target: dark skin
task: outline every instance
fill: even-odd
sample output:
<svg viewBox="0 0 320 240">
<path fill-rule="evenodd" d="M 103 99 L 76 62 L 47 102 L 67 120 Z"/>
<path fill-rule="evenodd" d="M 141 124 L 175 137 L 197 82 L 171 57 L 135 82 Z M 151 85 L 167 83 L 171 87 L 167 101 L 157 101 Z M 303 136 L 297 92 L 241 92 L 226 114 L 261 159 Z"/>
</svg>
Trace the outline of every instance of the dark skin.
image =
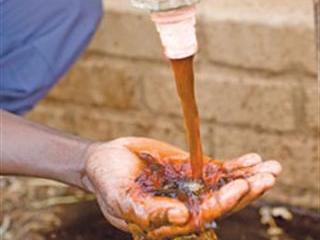
<svg viewBox="0 0 320 240">
<path fill-rule="evenodd" d="M 79 187 L 96 195 L 102 211 L 110 223 L 122 230 L 128 231 L 128 223 L 134 223 L 140 228 L 148 231 L 148 237 L 152 239 L 159 239 L 163 237 L 187 234 L 195 230 L 195 226 L 189 223 L 190 212 L 185 204 L 176 199 L 152 196 L 135 189 L 135 180 L 146 166 L 144 161 L 139 158 L 136 152 L 140 151 L 149 152 L 157 156 L 163 156 L 180 161 L 188 161 L 188 154 L 177 148 L 162 142 L 150 139 L 129 137 L 103 143 L 91 141 L 79 138 L 33 123 L 1 110 L 1 136 L 2 140 L 0 173 L 6 175 L 20 175 L 46 178 L 55 180 Z M 200 206 L 200 216 L 203 221 L 211 221 L 230 211 L 236 211 L 244 207 L 274 185 L 276 176 L 281 172 L 281 167 L 277 161 L 263 161 L 257 154 L 248 154 L 236 159 L 220 163 L 231 172 L 249 172 L 251 176 L 247 179 L 239 179 L 232 181 L 210 195 Z M 156 220 L 162 223 L 155 228 L 149 225 Z"/>
</svg>

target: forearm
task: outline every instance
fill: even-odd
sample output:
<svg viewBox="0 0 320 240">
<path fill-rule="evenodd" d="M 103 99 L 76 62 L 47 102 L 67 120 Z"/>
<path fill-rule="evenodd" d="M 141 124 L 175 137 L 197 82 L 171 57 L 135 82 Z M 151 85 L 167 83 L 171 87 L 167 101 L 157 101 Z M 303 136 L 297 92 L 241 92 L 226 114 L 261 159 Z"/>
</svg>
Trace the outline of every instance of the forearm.
<svg viewBox="0 0 320 240">
<path fill-rule="evenodd" d="M 1 156 L 0 174 L 7 174 L 32 176 L 52 179 L 82 187 L 81 178 L 84 170 L 87 151 L 92 142 L 62 133 L 56 130 L 39 125 L 13 115 L 4 111 L 0 111 L 1 123 L 1 148 L 0 152 Z"/>
</svg>

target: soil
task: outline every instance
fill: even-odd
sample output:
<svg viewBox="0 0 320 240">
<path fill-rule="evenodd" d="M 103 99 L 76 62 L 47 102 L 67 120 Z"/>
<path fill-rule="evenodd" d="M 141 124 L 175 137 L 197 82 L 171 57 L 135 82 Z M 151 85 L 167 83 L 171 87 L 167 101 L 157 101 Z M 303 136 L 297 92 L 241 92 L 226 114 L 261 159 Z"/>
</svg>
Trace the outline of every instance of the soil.
<svg viewBox="0 0 320 240">
<path fill-rule="evenodd" d="M 268 240 L 272 239 L 287 240 L 320 240 L 320 216 L 319 212 L 291 206 L 286 206 L 274 204 L 269 204 L 265 202 L 258 202 L 235 214 L 224 219 L 218 221 L 216 231 L 220 240 Z M 131 236 L 114 228 L 108 224 L 100 212 L 99 208 L 94 201 L 80 203 L 75 205 L 60 206 L 64 213 L 60 217 L 66 220 L 62 226 L 51 232 L 46 234 L 46 239 L 53 240 L 116 240 L 130 240 Z M 293 215 L 291 220 L 286 219 L 285 215 L 276 217 L 270 216 L 270 223 L 273 219 L 276 226 L 283 232 L 270 231 L 270 224 L 261 224 L 261 209 L 266 208 L 270 210 L 279 208 Z"/>
<path fill-rule="evenodd" d="M 147 166 L 136 180 L 137 184 L 143 192 L 156 196 L 161 196 L 178 199 L 182 202 L 184 202 L 189 209 L 192 214 L 193 212 L 193 218 L 196 219 L 198 213 L 198 209 L 201 203 L 208 197 L 210 193 L 215 191 L 236 178 L 227 172 L 217 160 L 206 164 L 203 168 L 204 172 L 202 179 L 192 179 L 191 166 L 189 161 L 166 164 L 161 164 L 156 162 L 167 162 L 164 160 L 157 161 L 152 155 L 145 152 L 138 154 L 140 159 L 146 162 Z M 236 177 L 242 177 L 241 175 Z"/>
</svg>

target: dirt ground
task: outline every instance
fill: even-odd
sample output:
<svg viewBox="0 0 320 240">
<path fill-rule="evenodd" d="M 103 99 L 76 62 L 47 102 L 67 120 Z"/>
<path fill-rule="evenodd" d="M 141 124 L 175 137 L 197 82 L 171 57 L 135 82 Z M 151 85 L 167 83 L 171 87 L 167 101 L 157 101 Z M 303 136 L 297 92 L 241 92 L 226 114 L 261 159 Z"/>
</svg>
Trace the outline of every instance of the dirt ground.
<svg viewBox="0 0 320 240">
<path fill-rule="evenodd" d="M 95 197 L 76 188 L 67 186 L 57 182 L 34 178 L 14 177 L 0 177 L 1 198 L 0 207 L 0 240 L 41 240 L 45 239 L 56 240 L 115 240 L 127 240 L 131 239 L 129 235 L 113 228 L 106 222 L 93 198 Z M 257 202 L 256 203 L 237 213 L 225 219 L 219 220 L 217 231 L 220 240 L 233 240 L 237 239 L 250 240 L 318 240 L 320 235 L 320 216 L 319 212 L 289 206 L 277 205 L 273 205 L 269 203 Z"/>
<path fill-rule="evenodd" d="M 54 206 L 62 204 L 71 204 L 87 200 L 94 199 L 94 197 L 76 188 L 67 186 L 53 181 L 33 178 L 15 177 L 0 177 L 1 198 L 0 201 L 0 240 L 40 240 L 45 239 L 42 234 L 58 227 L 63 223 L 59 215 L 61 215 L 61 210 L 54 208 Z"/>
</svg>

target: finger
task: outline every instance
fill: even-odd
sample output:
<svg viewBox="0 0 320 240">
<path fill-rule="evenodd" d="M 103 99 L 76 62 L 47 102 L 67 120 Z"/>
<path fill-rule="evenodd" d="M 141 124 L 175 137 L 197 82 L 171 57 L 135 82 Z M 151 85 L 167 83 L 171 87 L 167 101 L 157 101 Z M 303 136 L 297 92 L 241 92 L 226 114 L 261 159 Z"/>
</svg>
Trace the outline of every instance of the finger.
<svg viewBox="0 0 320 240">
<path fill-rule="evenodd" d="M 156 226 L 160 223 L 168 222 L 170 224 L 177 225 L 181 225 L 187 222 L 189 218 L 189 212 L 185 205 L 179 201 L 175 199 L 166 198 L 162 197 L 159 197 L 155 198 L 151 198 L 147 201 L 145 202 L 145 206 L 147 211 L 149 214 L 150 221 Z"/>
<path fill-rule="evenodd" d="M 275 178 L 272 174 L 268 173 L 259 173 L 247 179 L 249 186 L 250 189 L 248 193 L 237 205 L 233 211 L 237 211 L 243 208 L 250 203 L 255 200 L 272 187 L 275 183 Z"/>
<path fill-rule="evenodd" d="M 191 222 L 183 226 L 163 226 L 154 230 L 151 231 L 147 233 L 148 238 L 153 239 L 167 239 L 172 237 L 177 236 L 187 235 L 194 231 L 195 227 L 195 225 Z"/>
<path fill-rule="evenodd" d="M 281 173 L 282 169 L 281 165 L 276 161 L 264 161 L 266 162 L 262 162 L 254 166 L 246 168 L 236 170 L 231 173 L 232 177 L 235 178 L 247 178 L 252 176 L 258 173 L 269 173 L 276 177 L 277 176 Z"/>
<path fill-rule="evenodd" d="M 211 194 L 208 199 L 204 201 L 200 208 L 200 215 L 202 220 L 207 222 L 214 220 L 232 209 L 247 192 L 248 192 L 249 188 L 247 181 L 243 179 L 239 179 L 231 182 L 224 186 L 218 191 Z"/>
<path fill-rule="evenodd" d="M 190 215 L 188 210 L 186 206 L 181 202 L 176 199 L 174 199 L 163 197 L 157 197 L 145 196 L 130 200 L 131 209 L 124 212 L 132 212 L 131 216 L 129 216 L 130 220 L 131 221 L 139 225 L 142 229 L 146 229 L 150 228 L 154 229 L 162 226 L 169 225 L 182 225 L 186 223 L 189 219 Z"/>
<path fill-rule="evenodd" d="M 188 221 L 189 217 L 189 212 L 185 207 L 183 208 L 173 208 L 169 210 L 167 214 L 168 220 L 171 224 L 178 225 L 182 225 L 186 223 Z"/>
<path fill-rule="evenodd" d="M 119 218 L 114 215 L 111 214 L 108 210 L 107 204 L 104 201 L 98 194 L 97 196 L 97 200 L 99 204 L 103 214 L 109 223 L 115 227 L 119 229 L 124 231 L 128 231 L 128 227 L 127 223 L 123 220 Z"/>
<path fill-rule="evenodd" d="M 282 168 L 279 162 L 273 160 L 269 160 L 259 164 L 253 167 L 252 167 L 251 171 L 254 173 L 270 173 L 274 176 L 278 176 L 281 173 L 282 169 Z"/>
<path fill-rule="evenodd" d="M 190 215 L 188 210 L 184 204 L 179 201 L 175 199 L 168 198 L 162 197 L 148 197 L 143 199 L 143 206 L 139 205 L 135 205 L 134 208 L 135 218 L 129 220 L 140 226 L 140 228 L 148 231 L 148 239 L 161 239 L 167 237 L 174 236 L 188 233 L 190 228 L 187 223 L 190 219 Z M 136 211 L 140 208 L 140 212 Z"/>
<path fill-rule="evenodd" d="M 260 156 L 258 154 L 254 153 L 250 153 L 243 156 L 234 160 L 228 161 L 223 164 L 224 168 L 228 171 L 233 171 L 237 169 L 243 168 L 250 167 L 262 162 L 262 160 Z"/>
<path fill-rule="evenodd" d="M 104 213 L 104 215 L 109 223 L 120 230 L 127 232 L 128 231 L 128 227 L 127 223 L 123 220 L 115 217 L 107 213 Z"/>
</svg>

